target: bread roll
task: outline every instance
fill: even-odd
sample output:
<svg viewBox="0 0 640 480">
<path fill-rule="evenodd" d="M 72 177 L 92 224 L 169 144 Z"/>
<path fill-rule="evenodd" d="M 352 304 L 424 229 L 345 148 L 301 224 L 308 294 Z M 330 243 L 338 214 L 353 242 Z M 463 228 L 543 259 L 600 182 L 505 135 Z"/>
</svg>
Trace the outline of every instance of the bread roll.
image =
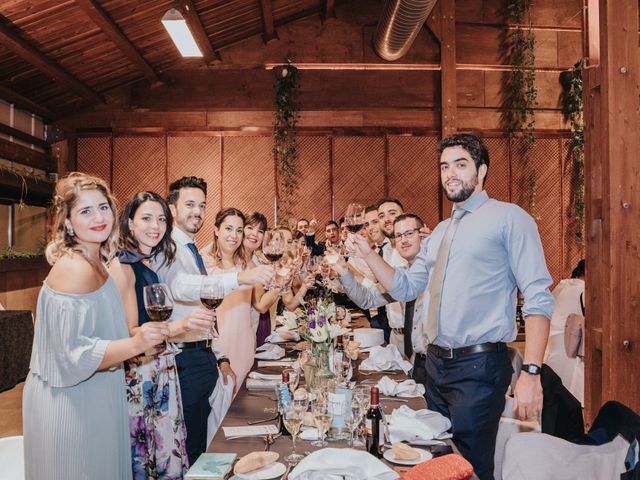
<svg viewBox="0 0 640 480">
<path fill-rule="evenodd" d="M 420 458 L 420 452 L 406 444 L 402 443 L 395 443 L 392 447 L 392 452 L 394 460 L 416 460 Z"/>
<path fill-rule="evenodd" d="M 278 460 L 280 454 L 276 452 L 252 452 L 239 459 L 234 468 L 234 473 L 239 474 L 244 474 L 258 469 L 271 464 Z"/>
</svg>

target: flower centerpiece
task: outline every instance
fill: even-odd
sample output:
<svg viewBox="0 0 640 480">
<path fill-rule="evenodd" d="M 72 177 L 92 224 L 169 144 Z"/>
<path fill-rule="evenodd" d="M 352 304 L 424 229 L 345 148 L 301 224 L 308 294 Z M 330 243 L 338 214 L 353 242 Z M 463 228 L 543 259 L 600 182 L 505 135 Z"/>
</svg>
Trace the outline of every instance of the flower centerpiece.
<svg viewBox="0 0 640 480">
<path fill-rule="evenodd" d="M 336 322 L 336 304 L 326 299 L 319 299 L 316 305 L 305 305 L 298 318 L 299 322 L 299 332 L 302 338 L 308 341 L 311 347 L 312 356 L 304 367 L 307 385 L 312 388 L 334 377 L 330 368 L 330 353 L 333 347 L 333 342 L 336 337 L 343 334 L 347 331 Z"/>
</svg>

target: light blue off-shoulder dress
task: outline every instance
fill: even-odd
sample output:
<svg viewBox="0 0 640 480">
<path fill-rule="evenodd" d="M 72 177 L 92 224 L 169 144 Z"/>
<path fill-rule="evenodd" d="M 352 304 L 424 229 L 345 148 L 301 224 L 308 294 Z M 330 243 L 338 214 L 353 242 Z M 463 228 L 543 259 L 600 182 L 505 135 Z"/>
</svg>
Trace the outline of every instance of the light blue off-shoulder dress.
<svg viewBox="0 0 640 480">
<path fill-rule="evenodd" d="M 127 480 L 132 478 L 131 458 L 124 370 L 121 364 L 106 371 L 96 371 L 103 358 L 108 343 L 112 340 L 129 337 L 121 298 L 113 280 L 110 276 L 103 286 L 90 294 L 76 295 L 55 292 L 44 283 L 38 298 L 32 356 L 23 396 L 23 419 L 25 470 L 27 480 L 45 479 L 56 480 Z"/>
</svg>

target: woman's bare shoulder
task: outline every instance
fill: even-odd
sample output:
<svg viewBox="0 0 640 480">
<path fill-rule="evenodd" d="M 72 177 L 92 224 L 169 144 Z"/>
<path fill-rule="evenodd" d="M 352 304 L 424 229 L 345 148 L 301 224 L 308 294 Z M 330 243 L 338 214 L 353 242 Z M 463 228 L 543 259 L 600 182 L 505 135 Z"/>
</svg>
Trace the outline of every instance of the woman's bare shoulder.
<svg viewBox="0 0 640 480">
<path fill-rule="evenodd" d="M 83 255 L 76 253 L 71 254 L 64 254 L 56 261 L 47 277 L 47 285 L 52 289 L 59 292 L 73 294 L 87 294 L 99 289 L 106 282 L 106 277 L 96 270 Z"/>
</svg>

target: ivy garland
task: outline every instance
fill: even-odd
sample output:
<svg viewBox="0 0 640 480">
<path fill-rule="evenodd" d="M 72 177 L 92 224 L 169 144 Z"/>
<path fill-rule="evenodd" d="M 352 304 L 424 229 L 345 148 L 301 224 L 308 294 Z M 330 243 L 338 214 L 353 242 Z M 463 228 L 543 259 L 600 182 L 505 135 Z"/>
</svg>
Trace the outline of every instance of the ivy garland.
<svg viewBox="0 0 640 480">
<path fill-rule="evenodd" d="M 531 26 L 530 7 L 534 0 L 508 0 L 506 6 L 506 14 L 508 23 L 515 26 L 507 30 L 504 42 L 506 57 L 512 68 L 508 75 L 504 76 L 502 111 L 502 119 L 503 127 L 508 131 L 510 139 L 518 138 L 519 154 L 523 157 L 528 175 L 523 186 L 529 193 L 529 211 L 536 220 L 540 220 L 540 216 L 536 212 L 537 182 L 537 174 L 534 167 L 530 165 L 528 152 L 535 142 L 535 107 L 537 103 L 537 89 L 535 85 L 535 51 L 536 39 Z M 528 26 L 524 27 L 525 19 Z"/>
<path fill-rule="evenodd" d="M 508 0 L 507 7 L 507 17 L 509 24 L 515 24 L 515 28 L 509 30 L 506 37 L 506 51 L 509 62 L 513 67 L 510 73 L 506 76 L 504 88 L 505 96 L 503 104 L 503 122 L 512 137 L 519 133 L 529 147 L 534 142 L 535 114 L 534 110 L 537 103 L 537 89 L 535 85 L 535 50 L 536 38 L 531 28 L 530 9 L 533 0 Z M 529 26 L 526 29 L 522 27 L 525 17 Z"/>
<path fill-rule="evenodd" d="M 273 150 L 277 165 L 278 191 L 278 223 L 286 222 L 292 216 L 298 184 L 297 177 L 297 167 L 296 163 L 297 153 L 296 129 L 299 117 L 297 100 L 299 71 L 289 60 L 280 68 L 277 77 L 275 87 L 275 105 L 273 134 L 274 138 L 274 145 Z"/>
<path fill-rule="evenodd" d="M 574 164 L 572 180 L 572 202 L 576 217 L 576 235 L 580 243 L 583 243 L 585 186 L 584 169 L 584 131 L 583 108 L 583 61 L 579 60 L 566 75 L 561 76 L 563 87 L 563 112 L 566 118 L 570 121 L 572 137 L 570 144 L 570 154 Z"/>
</svg>

